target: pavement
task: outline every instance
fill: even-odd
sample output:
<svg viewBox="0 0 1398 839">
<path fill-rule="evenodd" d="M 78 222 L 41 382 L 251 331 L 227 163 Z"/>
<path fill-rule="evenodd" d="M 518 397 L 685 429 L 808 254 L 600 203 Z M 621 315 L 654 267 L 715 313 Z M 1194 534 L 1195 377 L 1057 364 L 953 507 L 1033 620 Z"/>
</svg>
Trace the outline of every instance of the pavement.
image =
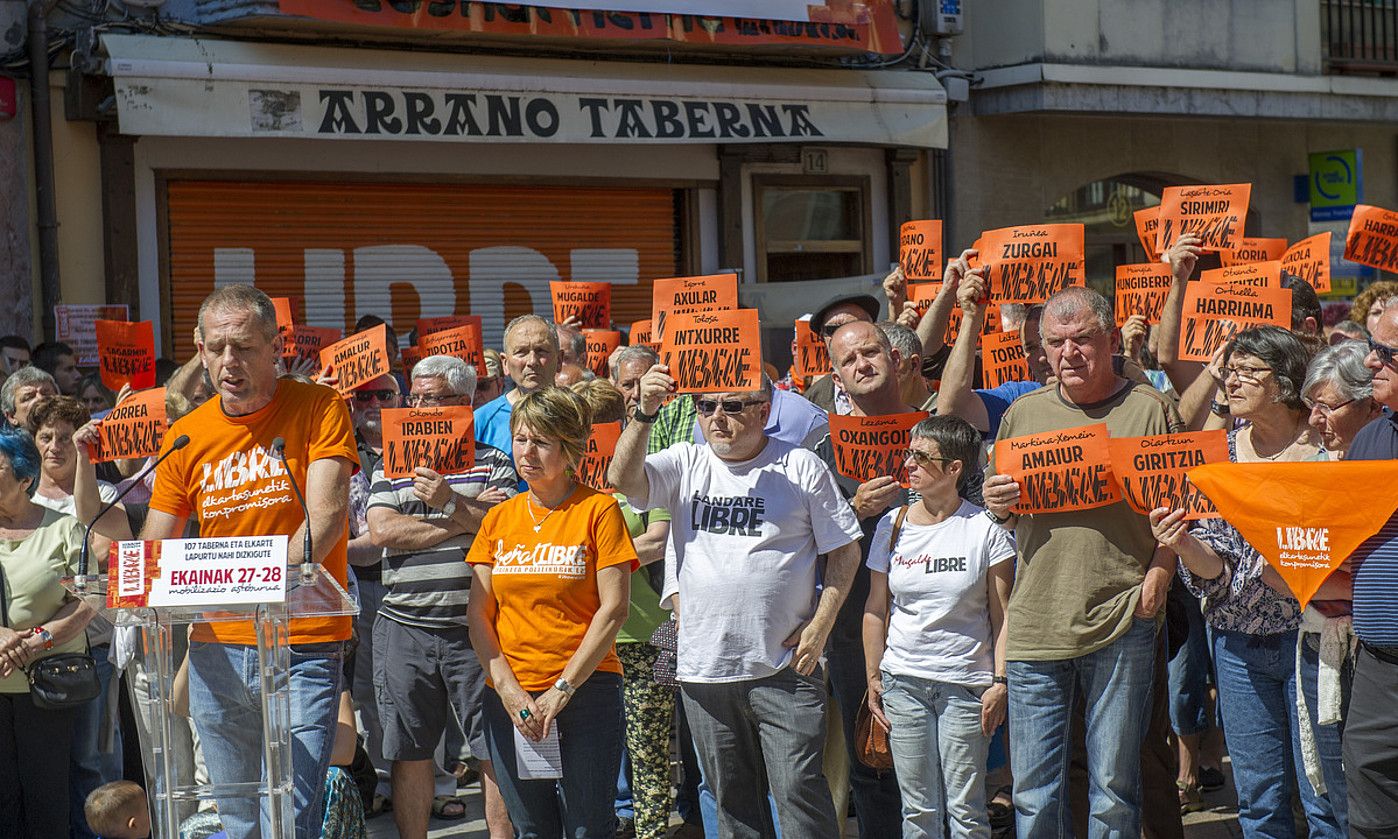
<svg viewBox="0 0 1398 839">
<path fill-rule="evenodd" d="M 1242 833 L 1239 827 L 1235 807 L 1236 799 L 1232 784 L 1231 765 L 1225 760 L 1223 768 L 1228 783 L 1221 789 L 1205 795 L 1207 810 L 1185 816 L 1184 821 L 1186 839 L 1241 839 Z M 464 819 L 455 821 L 432 820 L 428 834 L 430 839 L 488 839 L 488 833 L 485 826 L 479 785 L 473 785 L 460 791 L 466 803 L 466 815 Z M 388 813 L 370 820 L 368 824 L 368 836 L 372 839 L 397 839 L 398 833 L 393 823 L 392 814 Z M 858 836 L 852 819 L 845 832 L 846 837 Z"/>
</svg>

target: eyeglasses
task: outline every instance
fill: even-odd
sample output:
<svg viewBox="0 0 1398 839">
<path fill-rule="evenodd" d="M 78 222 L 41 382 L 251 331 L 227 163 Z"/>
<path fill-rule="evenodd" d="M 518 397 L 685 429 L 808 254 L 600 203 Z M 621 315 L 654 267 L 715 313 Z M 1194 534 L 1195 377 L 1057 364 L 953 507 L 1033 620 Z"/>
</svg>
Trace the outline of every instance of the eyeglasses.
<svg viewBox="0 0 1398 839">
<path fill-rule="evenodd" d="M 1233 366 L 1220 367 L 1220 373 L 1223 381 L 1227 381 L 1231 377 L 1236 375 L 1240 381 L 1255 383 L 1260 382 L 1262 374 L 1273 372 L 1271 368 L 1263 367 Z"/>
<path fill-rule="evenodd" d="M 1382 365 L 1387 366 L 1393 365 L 1398 355 L 1398 347 L 1394 347 L 1386 345 L 1377 341 L 1373 337 L 1368 337 L 1368 346 L 1369 352 L 1375 354 Z"/>
<path fill-rule="evenodd" d="M 358 403 L 367 404 L 372 401 L 386 402 L 395 401 L 399 395 L 398 391 L 386 389 L 381 389 L 377 390 L 359 390 L 354 392 L 354 398 Z"/>
<path fill-rule="evenodd" d="M 720 409 L 726 415 L 735 415 L 740 413 L 747 407 L 755 405 L 764 404 L 765 400 L 741 400 L 737 399 L 723 400 L 702 399 L 695 402 L 698 415 L 705 417 L 714 416 Z"/>
<path fill-rule="evenodd" d="M 918 465 L 924 468 L 928 468 L 931 464 L 935 462 L 946 464 L 957 460 L 953 458 L 939 457 L 926 452 L 910 448 L 904 452 L 903 457 L 904 462 L 911 460 L 915 461 Z"/>
<path fill-rule="evenodd" d="M 1303 402 L 1308 409 L 1313 411 L 1319 409 L 1322 415 L 1327 418 L 1342 408 L 1357 401 L 1353 398 L 1336 405 L 1332 406 L 1322 402 L 1315 401 L 1308 399 L 1304 399 Z"/>
<path fill-rule="evenodd" d="M 408 404 L 412 406 L 424 405 L 431 406 L 439 406 L 450 402 L 458 398 L 458 395 L 452 394 L 443 394 L 439 395 L 429 394 L 410 394 L 408 398 Z"/>
</svg>

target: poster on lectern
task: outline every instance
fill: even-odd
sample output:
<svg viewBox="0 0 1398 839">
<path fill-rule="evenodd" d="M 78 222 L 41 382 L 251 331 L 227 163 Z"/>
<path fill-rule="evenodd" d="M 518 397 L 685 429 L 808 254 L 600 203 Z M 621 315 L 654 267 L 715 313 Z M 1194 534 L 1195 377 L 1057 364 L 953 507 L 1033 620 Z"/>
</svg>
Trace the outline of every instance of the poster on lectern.
<svg viewBox="0 0 1398 839">
<path fill-rule="evenodd" d="M 288 537 L 284 535 L 269 536 L 148 541 L 123 541 L 113 545 L 108 565 L 108 608 L 235 606 L 285 602 L 286 596 L 287 556 Z"/>
</svg>

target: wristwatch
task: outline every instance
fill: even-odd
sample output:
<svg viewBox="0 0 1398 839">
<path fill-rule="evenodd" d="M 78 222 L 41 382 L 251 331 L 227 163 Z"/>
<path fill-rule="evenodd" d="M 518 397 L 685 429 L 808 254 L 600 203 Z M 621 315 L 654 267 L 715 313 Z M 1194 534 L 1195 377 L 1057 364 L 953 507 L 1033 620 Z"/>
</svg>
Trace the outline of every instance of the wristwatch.
<svg viewBox="0 0 1398 839">
<path fill-rule="evenodd" d="M 633 420 L 649 424 L 656 422 L 659 413 L 658 409 L 654 414 L 647 414 L 642 411 L 638 403 L 632 411 L 632 418 Z"/>
<path fill-rule="evenodd" d="M 1001 675 L 995 675 L 992 679 L 992 684 L 997 684 L 1008 685 L 1008 681 L 1007 676 Z"/>
<path fill-rule="evenodd" d="M 449 518 L 453 516 L 457 508 L 457 500 L 456 493 L 452 492 L 451 497 L 442 509 L 442 512 L 445 517 Z"/>
<path fill-rule="evenodd" d="M 576 690 L 565 678 L 560 677 L 555 683 L 553 687 L 568 697 L 572 698 Z"/>
<path fill-rule="evenodd" d="M 1004 525 L 1016 516 L 1013 512 L 1003 517 L 998 516 L 988 509 L 984 511 L 985 516 L 997 525 Z"/>
</svg>

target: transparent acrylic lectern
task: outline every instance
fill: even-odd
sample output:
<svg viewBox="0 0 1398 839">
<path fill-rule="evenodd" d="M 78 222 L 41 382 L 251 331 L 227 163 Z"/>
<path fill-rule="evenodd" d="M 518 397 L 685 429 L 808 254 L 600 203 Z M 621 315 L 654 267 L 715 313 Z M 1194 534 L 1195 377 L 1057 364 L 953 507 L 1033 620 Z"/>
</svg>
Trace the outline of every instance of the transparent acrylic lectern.
<svg viewBox="0 0 1398 839">
<path fill-rule="evenodd" d="M 343 616 L 358 614 L 358 606 L 339 583 L 319 565 L 289 567 L 284 602 L 237 605 L 107 608 L 108 576 L 69 577 L 62 582 L 69 591 L 90 603 L 119 629 L 126 626 L 136 630 L 135 653 L 148 672 L 152 712 L 148 742 L 140 743 L 149 754 L 145 763 L 154 770 L 147 779 L 147 793 L 153 813 L 153 839 L 179 839 L 179 803 L 213 799 L 252 799 L 260 804 L 264 798 L 268 812 L 262 839 L 291 839 L 294 835 L 291 750 L 288 627 L 292 618 Z M 186 632 L 189 624 L 252 620 L 255 624 L 261 692 L 263 766 L 265 777 L 205 784 L 177 784 L 172 749 L 174 725 L 189 725 L 174 709 L 174 684 L 181 662 L 175 657 L 177 636 Z M 197 716 L 201 711 L 191 707 L 190 713 Z"/>
</svg>

